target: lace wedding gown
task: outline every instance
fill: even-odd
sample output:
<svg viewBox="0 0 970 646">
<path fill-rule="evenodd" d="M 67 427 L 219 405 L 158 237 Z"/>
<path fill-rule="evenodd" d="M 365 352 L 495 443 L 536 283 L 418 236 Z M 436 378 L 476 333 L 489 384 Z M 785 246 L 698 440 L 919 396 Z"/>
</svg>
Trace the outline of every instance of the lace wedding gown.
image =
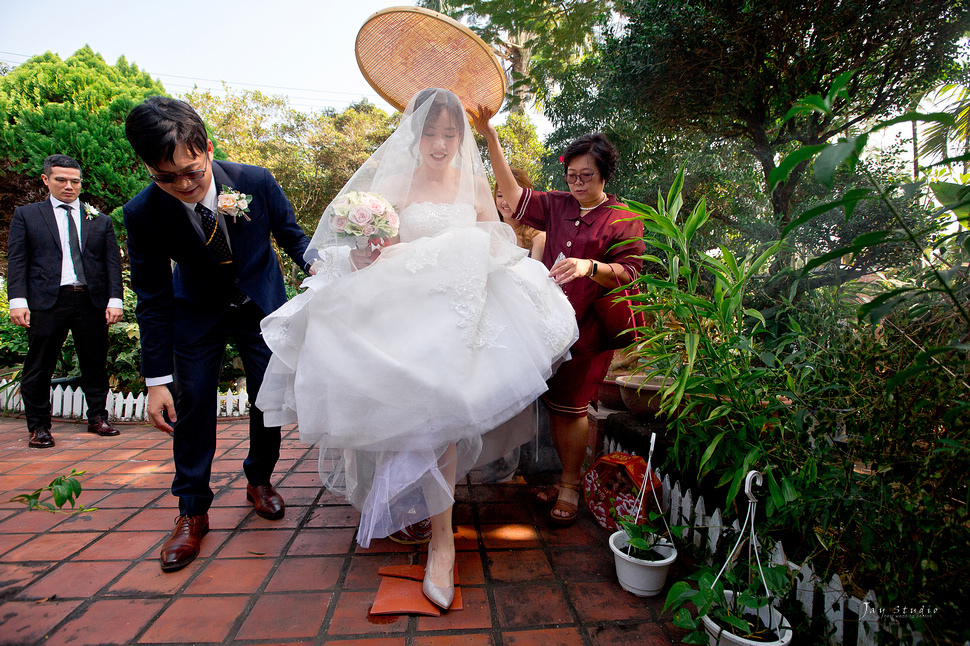
<svg viewBox="0 0 970 646">
<path fill-rule="evenodd" d="M 535 426 L 527 408 L 545 389 L 545 383 L 578 335 L 573 311 L 562 291 L 547 275 L 547 269 L 518 248 L 511 228 L 499 222 L 479 222 L 471 205 L 416 203 L 401 210 L 400 243 L 385 248 L 376 263 L 359 271 L 350 271 L 347 247 L 328 248 L 317 274 L 303 283 L 307 289 L 263 321 L 263 335 L 273 354 L 256 402 L 270 425 L 298 422 L 301 440 L 320 445 L 320 476 L 329 489 L 345 496 L 362 513 L 358 542 L 363 545 L 444 510 L 453 502 L 453 486 L 439 472 L 439 459 L 450 444 L 457 444 L 459 479 L 475 466 L 492 460 L 528 440 Z"/>
</svg>

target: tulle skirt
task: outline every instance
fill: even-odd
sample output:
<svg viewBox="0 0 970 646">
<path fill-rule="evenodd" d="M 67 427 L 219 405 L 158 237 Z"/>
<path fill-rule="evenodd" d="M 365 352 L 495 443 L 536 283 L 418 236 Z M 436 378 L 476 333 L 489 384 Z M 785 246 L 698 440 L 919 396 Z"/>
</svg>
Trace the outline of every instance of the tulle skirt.
<svg viewBox="0 0 970 646">
<path fill-rule="evenodd" d="M 267 426 L 298 422 L 301 441 L 320 445 L 320 475 L 326 487 L 345 496 L 362 513 L 358 542 L 363 545 L 444 510 L 453 503 L 452 467 L 457 478 L 528 440 L 536 427 L 531 404 L 547 388 L 545 383 L 578 335 L 573 308 L 542 264 L 526 257 L 496 225 L 447 229 L 437 235 L 387 247 L 375 264 L 355 272 L 324 271 L 304 282 L 306 290 L 264 320 L 263 335 L 273 354 L 255 404 L 265 413 Z M 332 260 L 333 266 L 344 266 L 348 247 Z M 452 444 L 458 451 L 445 453 Z"/>
</svg>

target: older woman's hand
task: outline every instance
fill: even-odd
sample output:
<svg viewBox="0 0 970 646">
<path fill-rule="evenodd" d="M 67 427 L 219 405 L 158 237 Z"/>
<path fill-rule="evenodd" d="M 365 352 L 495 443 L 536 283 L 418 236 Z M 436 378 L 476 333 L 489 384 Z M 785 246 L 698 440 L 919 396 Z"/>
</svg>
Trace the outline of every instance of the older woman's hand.
<svg viewBox="0 0 970 646">
<path fill-rule="evenodd" d="M 565 284 L 575 279 L 587 276 L 591 270 L 593 261 L 588 259 L 572 258 L 563 258 L 555 263 L 551 269 L 549 275 L 558 284 Z"/>
<path fill-rule="evenodd" d="M 479 134 L 486 137 L 490 134 L 496 132 L 490 122 L 493 113 L 479 103 L 476 111 L 469 108 L 466 111 L 470 118 L 474 127 Z"/>
</svg>

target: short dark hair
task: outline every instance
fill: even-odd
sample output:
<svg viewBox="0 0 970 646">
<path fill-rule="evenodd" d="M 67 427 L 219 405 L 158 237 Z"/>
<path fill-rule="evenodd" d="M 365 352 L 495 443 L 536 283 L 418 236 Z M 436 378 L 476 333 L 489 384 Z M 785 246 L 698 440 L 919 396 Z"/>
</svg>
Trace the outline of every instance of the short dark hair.
<svg viewBox="0 0 970 646">
<path fill-rule="evenodd" d="M 50 176 L 52 172 L 52 167 L 72 168 L 80 171 L 82 170 L 80 164 L 73 158 L 69 156 L 61 154 L 49 155 L 44 161 L 42 173 L 46 176 Z"/>
<path fill-rule="evenodd" d="M 593 133 L 578 137 L 567 146 L 562 157 L 564 174 L 567 170 L 569 163 L 576 157 L 588 154 L 593 158 L 603 181 L 607 181 L 615 175 L 618 161 L 618 151 L 612 142 L 602 133 Z"/>
<path fill-rule="evenodd" d="M 189 104 L 179 100 L 162 96 L 152 96 L 134 108 L 128 115 L 125 125 L 126 137 L 138 156 L 149 166 L 156 168 L 160 162 L 172 162 L 177 148 L 184 144 L 190 152 L 197 155 L 206 151 L 208 138 L 203 120 Z"/>
</svg>

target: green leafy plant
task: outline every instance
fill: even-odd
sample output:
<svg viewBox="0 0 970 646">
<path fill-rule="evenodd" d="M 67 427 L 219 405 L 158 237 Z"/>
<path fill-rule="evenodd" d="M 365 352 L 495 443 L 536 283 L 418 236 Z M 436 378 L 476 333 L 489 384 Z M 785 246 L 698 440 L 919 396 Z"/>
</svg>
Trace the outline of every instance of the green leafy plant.
<svg viewBox="0 0 970 646">
<path fill-rule="evenodd" d="M 25 504 L 28 511 L 37 510 L 42 510 L 54 513 L 66 513 L 75 514 L 96 511 L 95 507 L 89 508 L 82 505 L 75 507 L 75 503 L 83 490 L 77 477 L 82 475 L 86 472 L 73 469 L 67 476 L 58 476 L 48 485 L 31 493 L 14 496 L 9 502 Z M 46 492 L 50 492 L 54 502 L 41 501 L 40 497 Z M 72 509 L 63 509 L 64 505 L 69 503 Z"/>
<path fill-rule="evenodd" d="M 643 223 L 646 269 L 636 281 L 641 293 L 632 305 L 653 322 L 643 330 L 644 341 L 633 349 L 647 378 L 662 377 L 661 412 L 669 416 L 678 434 L 671 455 L 682 475 L 700 479 L 712 474 L 715 487 L 726 487 L 725 500 L 729 504 L 739 492 L 745 474 L 757 463 L 767 464 L 788 415 L 786 392 L 776 386 L 785 376 L 794 384 L 783 341 L 767 348 L 758 338 L 764 335 L 765 318 L 759 311 L 746 307 L 744 299 L 753 279 L 779 247 L 779 242 L 740 258 L 722 245 L 716 255 L 692 248 L 693 237 L 710 218 L 702 199 L 685 218 L 681 214 L 684 173 L 682 168 L 665 198 L 659 194 L 657 208 L 631 201 L 626 209 Z"/>
<path fill-rule="evenodd" d="M 665 602 L 664 609 L 673 611 L 673 624 L 679 628 L 690 631 L 683 639 L 683 643 L 700 644 L 709 644 L 708 633 L 704 630 L 702 617 L 708 617 L 721 629 L 741 637 L 755 641 L 772 640 L 771 634 L 777 635 L 780 625 L 767 625 L 757 617 L 760 609 L 768 607 L 772 600 L 787 593 L 791 586 L 792 579 L 787 567 L 778 565 L 761 569 L 764 575 L 764 583 L 757 571 L 752 573 L 749 567 L 740 568 L 755 576 L 744 577 L 742 572 L 727 568 L 719 579 L 711 567 L 700 568 L 689 579 L 697 582 L 696 590 L 688 581 L 678 581 L 672 585 Z M 690 601 L 696 608 L 696 615 L 692 616 L 685 606 Z"/>
<path fill-rule="evenodd" d="M 663 535 L 665 531 L 666 523 L 656 523 L 663 518 L 663 513 L 655 511 L 650 511 L 645 519 L 638 520 L 630 515 L 619 518 L 617 522 L 627 535 L 628 555 L 633 558 L 648 561 L 660 560 L 667 557 L 653 552 L 653 548 L 663 540 Z M 679 538 L 686 529 L 686 526 L 674 526 L 670 528 L 671 533 Z"/>
<path fill-rule="evenodd" d="M 833 144 L 801 147 L 782 160 L 770 180 L 777 187 L 789 173 L 814 172 L 817 182 L 832 187 L 836 174 L 851 171 L 867 183 L 850 187 L 793 217 L 783 232 L 783 242 L 815 218 L 833 212 L 851 221 L 862 206 L 886 209 L 893 226 L 879 231 L 865 231 L 850 242 L 785 271 L 792 280 L 788 294 L 756 313 L 749 304 L 760 286 L 777 278 L 765 264 L 751 275 L 741 268 L 759 264 L 754 253 L 743 259 L 693 247 L 687 235 L 695 223 L 675 212 L 673 195 L 645 216 L 645 229 L 654 240 L 644 295 L 639 305 L 670 313 L 649 329 L 653 346 L 639 349 L 645 370 L 658 370 L 664 358 L 666 375 L 682 379 L 683 393 L 676 408 L 666 405 L 678 433 L 673 459 L 687 479 L 725 488 L 724 499 L 730 503 L 737 491 L 737 477 L 751 465 L 763 471 L 768 491 L 763 532 L 783 539 L 787 555 L 796 563 L 808 561 L 823 580 L 837 573 L 849 594 L 861 598 L 872 589 L 883 607 L 905 604 L 935 609 L 933 621 L 917 615 L 880 623 L 883 630 L 899 630 L 895 639 L 918 631 L 923 639 L 963 643 L 970 635 L 958 600 L 967 595 L 967 578 L 952 574 L 967 571 L 965 531 L 970 518 L 970 490 L 964 480 L 951 475 L 969 470 L 970 319 L 968 315 L 970 235 L 965 229 L 918 228 L 895 205 L 917 200 L 921 186 L 872 175 L 862 161 L 871 134 L 905 121 L 946 122 L 948 116 L 909 114 L 854 131 Z M 908 247 L 918 261 L 868 276 L 867 280 L 805 292 L 799 285 L 824 265 L 836 273 L 853 269 L 855 258 L 889 246 Z M 843 75 L 827 95 L 808 98 L 795 109 L 822 113 L 844 98 L 849 77 Z M 702 569 L 692 578 L 699 586 L 679 585 L 675 588 L 700 607 L 719 594 Z M 960 215 L 970 195 L 959 193 L 936 214 L 942 221 L 946 209 Z M 736 603 L 749 607 L 758 605 L 740 594 Z M 691 617 L 677 610 L 686 627 Z M 667 389 L 671 404 L 678 391 Z"/>
</svg>

